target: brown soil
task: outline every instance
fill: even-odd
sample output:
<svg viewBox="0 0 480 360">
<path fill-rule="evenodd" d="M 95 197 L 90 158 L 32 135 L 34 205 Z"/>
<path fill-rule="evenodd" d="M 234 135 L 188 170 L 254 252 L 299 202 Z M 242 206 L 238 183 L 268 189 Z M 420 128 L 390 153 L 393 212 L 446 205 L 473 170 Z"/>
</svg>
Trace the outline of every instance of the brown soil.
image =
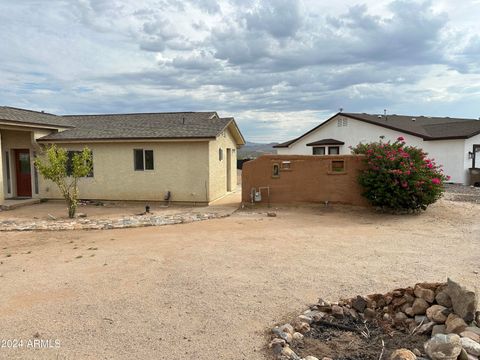
<svg viewBox="0 0 480 360">
<path fill-rule="evenodd" d="M 303 357 L 309 355 L 313 355 L 320 359 L 324 357 L 328 357 L 338 360 L 371 360 L 388 359 L 391 353 L 395 350 L 400 348 L 415 349 L 423 349 L 423 344 L 429 337 L 422 335 L 411 335 L 408 333 L 397 331 L 393 331 L 382 323 L 372 322 L 363 323 L 362 321 L 350 318 L 346 318 L 334 323 L 348 326 L 358 330 L 357 332 L 342 330 L 316 323 L 312 324 L 311 331 L 305 334 L 304 342 L 293 347 L 297 354 Z M 363 331 L 367 335 L 362 335 L 360 331 Z M 380 358 L 381 353 L 383 348 L 383 356 Z"/>
<path fill-rule="evenodd" d="M 268 209 L 277 212 L 277 217 L 266 217 L 266 209 L 238 212 L 227 218 L 180 225 L 122 230 L 0 233 L 0 334 L 3 339 L 30 339 L 38 333 L 41 339 L 59 339 L 62 345 L 57 349 L 0 349 L 0 359 L 71 359 L 260 360 L 272 356 L 267 347 L 271 330 L 280 319 L 290 319 L 321 298 L 333 301 L 359 294 L 382 293 L 422 281 L 444 281 L 448 275 L 469 287 L 479 286 L 480 278 L 480 224 L 478 220 L 480 204 L 441 201 L 422 214 L 404 216 L 377 214 L 366 209 L 333 206 L 328 212 L 321 206 Z"/>
</svg>

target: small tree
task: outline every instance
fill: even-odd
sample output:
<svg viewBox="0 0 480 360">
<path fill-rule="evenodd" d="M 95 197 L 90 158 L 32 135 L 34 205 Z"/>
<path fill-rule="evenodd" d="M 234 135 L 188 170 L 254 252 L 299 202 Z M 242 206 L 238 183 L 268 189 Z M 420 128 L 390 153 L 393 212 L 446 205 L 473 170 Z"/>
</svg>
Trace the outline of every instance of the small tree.
<svg viewBox="0 0 480 360">
<path fill-rule="evenodd" d="M 68 208 L 68 214 L 69 218 L 74 218 L 77 209 L 79 192 L 77 184 L 79 179 L 87 176 L 91 173 L 93 168 L 92 155 L 91 151 L 86 147 L 80 152 L 74 152 L 70 158 L 67 150 L 63 148 L 51 145 L 45 151 L 42 157 L 36 157 L 34 163 L 40 174 L 46 179 L 50 180 L 57 185 L 59 189 L 66 201 Z"/>
<path fill-rule="evenodd" d="M 403 137 L 399 137 L 394 143 L 382 141 L 358 145 L 351 150 L 355 154 L 364 154 L 366 167 L 360 174 L 358 180 L 365 190 L 364 195 L 371 204 L 386 210 L 401 211 L 415 211 L 424 210 L 440 198 L 443 192 L 443 184 L 451 178 L 443 174 L 442 166 L 435 163 L 434 159 L 430 159 L 422 149 L 406 145 Z"/>
</svg>

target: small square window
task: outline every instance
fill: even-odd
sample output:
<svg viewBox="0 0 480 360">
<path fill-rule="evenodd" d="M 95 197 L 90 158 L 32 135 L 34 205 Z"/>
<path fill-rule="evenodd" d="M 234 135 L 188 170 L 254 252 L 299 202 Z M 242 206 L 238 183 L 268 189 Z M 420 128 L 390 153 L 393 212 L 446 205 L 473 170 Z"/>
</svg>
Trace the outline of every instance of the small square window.
<svg viewBox="0 0 480 360">
<path fill-rule="evenodd" d="M 336 160 L 331 162 L 331 168 L 332 172 L 344 172 L 345 170 L 345 164 L 344 160 Z"/>
<path fill-rule="evenodd" d="M 338 155 L 339 153 L 339 147 L 337 146 L 330 146 L 328 149 L 328 154 L 331 155 Z"/>
<path fill-rule="evenodd" d="M 291 162 L 289 161 L 282 161 L 282 170 L 290 170 L 291 168 Z"/>
<path fill-rule="evenodd" d="M 313 147 L 312 150 L 313 155 L 325 155 L 325 147 Z"/>
<path fill-rule="evenodd" d="M 135 149 L 134 150 L 134 171 L 154 170 L 154 154 L 153 150 Z"/>
</svg>

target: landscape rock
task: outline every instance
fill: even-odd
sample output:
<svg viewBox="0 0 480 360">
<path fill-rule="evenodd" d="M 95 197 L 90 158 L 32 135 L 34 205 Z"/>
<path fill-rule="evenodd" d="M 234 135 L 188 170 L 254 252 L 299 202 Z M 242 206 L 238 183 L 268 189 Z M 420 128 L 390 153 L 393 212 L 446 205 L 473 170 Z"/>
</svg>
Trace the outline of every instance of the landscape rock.
<svg viewBox="0 0 480 360">
<path fill-rule="evenodd" d="M 469 338 L 465 337 L 460 339 L 461 344 L 463 348 L 467 353 L 475 356 L 479 356 L 480 354 L 480 344 L 477 342 Z"/>
<path fill-rule="evenodd" d="M 471 331 L 466 330 L 460 333 L 461 338 L 462 337 L 466 337 L 469 338 L 478 343 L 480 343 L 480 335 L 477 334 Z"/>
<path fill-rule="evenodd" d="M 427 316 L 423 315 L 416 315 L 414 318 L 415 323 L 418 324 L 429 322 Z"/>
<path fill-rule="evenodd" d="M 332 311 L 332 315 L 336 317 L 337 318 L 342 318 L 344 315 L 344 311 L 342 307 L 337 305 L 332 305 L 331 310 Z"/>
<path fill-rule="evenodd" d="M 411 317 L 415 316 L 415 315 L 411 306 L 409 307 L 407 307 L 404 311 L 407 315 Z"/>
<path fill-rule="evenodd" d="M 310 325 L 308 323 L 304 322 L 300 322 L 296 324 L 295 329 L 296 331 L 301 333 L 304 334 L 310 331 Z"/>
<path fill-rule="evenodd" d="M 448 278 L 446 293 L 450 296 L 452 303 L 453 311 L 467 322 L 471 322 L 475 319 L 477 299 L 475 291 L 468 290 L 464 287 Z"/>
<path fill-rule="evenodd" d="M 291 324 L 287 323 L 280 327 L 280 330 L 287 333 L 293 334 L 295 332 L 293 326 Z"/>
<path fill-rule="evenodd" d="M 302 340 L 304 337 L 304 335 L 298 332 L 294 332 L 292 336 L 293 338 L 293 340 L 298 341 Z"/>
<path fill-rule="evenodd" d="M 415 333 L 420 335 L 432 333 L 433 327 L 437 324 L 434 322 L 427 322 L 419 327 L 415 332 Z"/>
<path fill-rule="evenodd" d="M 286 344 L 285 340 L 277 338 L 275 338 L 270 342 L 269 347 L 273 350 L 274 354 L 279 354 L 281 353 L 283 348 Z"/>
<path fill-rule="evenodd" d="M 408 317 L 405 313 L 401 312 L 397 312 L 394 319 L 396 323 L 404 322 Z"/>
<path fill-rule="evenodd" d="M 445 329 L 447 333 L 456 333 L 458 334 L 464 331 L 467 327 L 467 325 L 463 319 L 459 316 L 457 314 L 451 313 L 447 318 L 446 323 L 445 321 L 446 328 L 447 329 Z"/>
<path fill-rule="evenodd" d="M 292 341 L 292 334 L 282 331 L 280 328 L 276 327 L 272 329 L 272 331 L 275 335 L 289 343 Z"/>
<path fill-rule="evenodd" d="M 390 357 L 390 360 L 416 360 L 417 358 L 415 354 L 409 350 L 407 349 L 398 349 L 393 352 Z"/>
<path fill-rule="evenodd" d="M 414 291 L 415 296 L 418 298 L 419 298 L 423 299 L 429 303 L 433 303 L 433 302 L 435 299 L 435 294 L 433 290 L 424 288 L 418 285 L 416 285 Z"/>
<path fill-rule="evenodd" d="M 467 331 L 472 332 L 478 335 L 480 335 L 480 328 L 475 326 L 470 326 L 465 329 L 465 331 Z"/>
<path fill-rule="evenodd" d="M 430 320 L 440 324 L 446 323 L 445 322 L 450 312 L 447 308 L 441 305 L 433 305 L 426 310 L 426 314 L 427 316 Z"/>
<path fill-rule="evenodd" d="M 289 347 L 287 346 L 283 348 L 281 354 L 286 356 L 288 358 L 294 360 L 301 360 L 301 358 Z"/>
<path fill-rule="evenodd" d="M 303 359 L 306 360 L 319 360 L 319 359 L 313 356 L 307 356 Z"/>
<path fill-rule="evenodd" d="M 421 315 L 425 314 L 427 309 L 429 306 L 428 302 L 425 300 L 421 298 L 416 298 L 412 306 L 412 312 L 416 315 Z"/>
<path fill-rule="evenodd" d="M 365 319 L 370 320 L 374 319 L 376 317 L 376 313 L 375 310 L 368 308 L 366 308 L 364 312 Z"/>
<path fill-rule="evenodd" d="M 444 324 L 440 324 L 442 325 L 434 325 L 432 329 L 432 336 L 436 335 L 437 334 L 445 334 L 446 332 L 446 328 Z"/>
<path fill-rule="evenodd" d="M 368 303 L 366 298 L 362 296 L 358 295 L 352 302 L 352 307 L 356 310 L 360 312 L 364 312 L 365 308 L 366 308 Z"/>
<path fill-rule="evenodd" d="M 436 295 L 435 299 L 437 303 L 438 304 L 444 306 L 448 308 L 452 307 L 452 303 L 450 297 L 446 291 L 444 290 L 443 290 Z"/>
<path fill-rule="evenodd" d="M 299 317 L 298 315 L 298 320 L 302 322 L 304 322 L 310 324 L 313 322 L 313 318 L 309 316 L 304 315 L 300 315 Z"/>
<path fill-rule="evenodd" d="M 462 346 L 460 342 L 460 337 L 455 334 L 450 334 L 446 335 L 442 334 L 437 334 L 428 341 L 424 345 L 427 355 L 433 360 L 456 360 L 462 350 Z"/>
</svg>

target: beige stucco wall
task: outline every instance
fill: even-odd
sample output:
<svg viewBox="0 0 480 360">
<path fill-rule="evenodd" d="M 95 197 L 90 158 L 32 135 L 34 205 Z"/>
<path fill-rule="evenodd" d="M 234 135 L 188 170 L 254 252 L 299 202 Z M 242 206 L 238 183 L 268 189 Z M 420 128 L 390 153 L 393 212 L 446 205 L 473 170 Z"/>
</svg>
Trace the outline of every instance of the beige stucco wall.
<svg viewBox="0 0 480 360">
<path fill-rule="evenodd" d="M 4 166 L 3 163 L 3 153 L 4 153 L 2 145 L 2 134 L 0 130 L 0 152 L 1 150 L 0 157 L 0 205 L 2 205 L 4 201 L 5 197 L 4 184 L 4 180 L 3 180 L 5 172 Z"/>
<path fill-rule="evenodd" d="M 209 146 L 207 141 L 199 142 L 156 142 L 146 143 L 142 142 L 116 143 L 57 144 L 69 150 L 81 150 L 86 144 L 93 152 L 94 178 L 82 178 L 79 183 L 80 197 L 84 199 L 158 201 L 162 201 L 166 192 L 171 191 L 171 201 L 182 202 L 208 202 L 208 152 Z M 154 170 L 134 171 L 134 149 L 154 150 Z M 40 185 L 40 195 L 44 198 L 59 198 L 60 195 L 55 185 L 41 178 Z"/>
<path fill-rule="evenodd" d="M 209 177 L 210 181 L 209 196 L 209 200 L 212 201 L 225 195 L 227 191 L 227 149 L 231 149 L 231 162 L 230 173 L 231 189 L 234 190 L 237 186 L 237 172 L 236 168 L 237 158 L 237 144 L 232 135 L 230 130 L 226 129 L 223 133 L 218 136 L 215 141 L 210 141 L 209 146 L 209 164 L 210 170 Z M 219 162 L 219 149 L 223 148 L 223 160 Z"/>
</svg>

